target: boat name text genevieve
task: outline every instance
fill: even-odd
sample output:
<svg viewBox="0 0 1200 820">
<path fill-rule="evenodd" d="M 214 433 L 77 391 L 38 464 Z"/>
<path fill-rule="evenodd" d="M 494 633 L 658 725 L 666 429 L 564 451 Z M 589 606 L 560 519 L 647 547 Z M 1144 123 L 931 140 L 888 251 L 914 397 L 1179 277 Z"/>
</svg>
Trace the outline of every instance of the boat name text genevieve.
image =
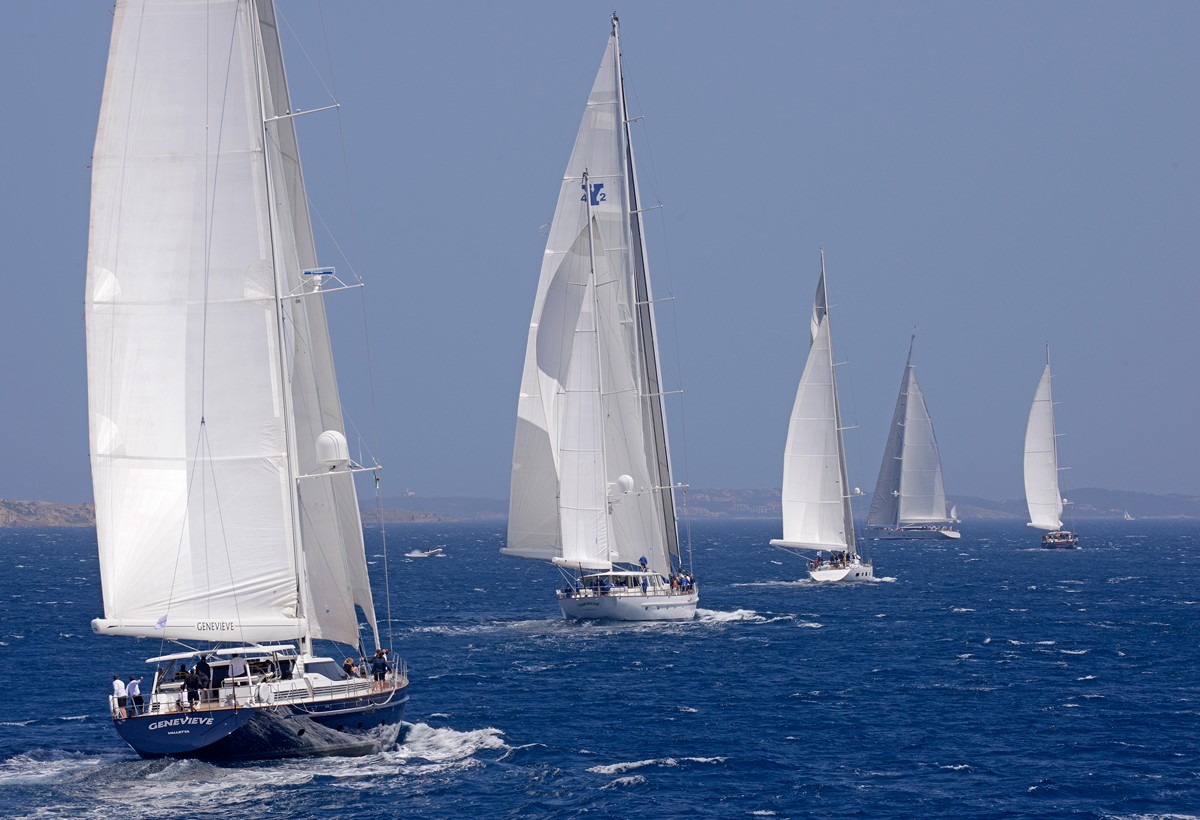
<svg viewBox="0 0 1200 820">
<path fill-rule="evenodd" d="M 182 725 L 212 725 L 214 721 L 213 717 L 192 717 L 178 717 L 170 719 L 158 721 L 150 724 L 148 728 L 152 731 L 166 727 L 172 727 Z"/>
</svg>

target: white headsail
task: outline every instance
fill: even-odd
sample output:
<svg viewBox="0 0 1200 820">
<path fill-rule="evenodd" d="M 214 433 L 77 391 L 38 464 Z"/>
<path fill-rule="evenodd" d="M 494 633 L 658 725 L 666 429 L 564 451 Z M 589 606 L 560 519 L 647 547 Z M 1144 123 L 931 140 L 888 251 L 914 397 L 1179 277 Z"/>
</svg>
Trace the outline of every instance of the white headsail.
<svg viewBox="0 0 1200 820">
<path fill-rule="evenodd" d="M 1029 526 L 1050 531 L 1061 529 L 1062 500 L 1059 486 L 1057 448 L 1051 381 L 1051 369 L 1048 362 L 1037 387 L 1028 418 L 1024 449 L 1024 476 L 1025 490 L 1030 519 Z"/>
<path fill-rule="evenodd" d="M 304 273 L 317 265 L 274 11 L 270 2 L 149 0 L 117 6 L 95 150 L 86 300 L 91 455 L 105 616 L 93 624 L 101 632 L 186 640 L 265 641 L 309 636 L 359 643 L 355 605 L 375 624 L 352 475 L 318 455 L 317 437 L 344 444 L 344 429 L 323 305 Z"/>
<path fill-rule="evenodd" d="M 855 553 L 855 540 L 841 428 L 830 324 L 827 306 L 824 265 L 822 253 L 821 272 L 810 322 L 811 346 L 797 390 L 791 415 L 785 452 L 782 494 L 783 538 L 771 541 L 772 545 L 806 549 L 835 549 Z"/>
<path fill-rule="evenodd" d="M 645 555 L 652 570 L 669 573 L 678 545 L 652 303 L 638 200 L 638 189 L 621 74 L 616 18 L 563 179 L 543 260 L 528 338 L 514 446 L 508 536 L 504 554 L 552 560 L 586 568 L 607 568 L 614 563 L 635 563 Z"/>
<path fill-rule="evenodd" d="M 953 519 L 946 513 L 946 502 L 939 451 L 930 416 L 912 364 L 915 336 L 910 349 L 868 518 L 868 525 L 875 527 L 898 527 L 908 524 L 948 523 Z"/>
</svg>

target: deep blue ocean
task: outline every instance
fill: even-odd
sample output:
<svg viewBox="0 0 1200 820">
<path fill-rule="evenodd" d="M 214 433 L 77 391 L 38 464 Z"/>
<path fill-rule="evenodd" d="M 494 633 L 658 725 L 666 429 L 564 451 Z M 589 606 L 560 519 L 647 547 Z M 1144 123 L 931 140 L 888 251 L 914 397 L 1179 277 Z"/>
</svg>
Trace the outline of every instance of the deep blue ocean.
<svg viewBox="0 0 1200 820">
<path fill-rule="evenodd" d="M 1076 552 L 1038 550 L 1038 533 L 1023 526 L 967 524 L 960 542 L 863 542 L 876 565 L 876 583 L 820 586 L 803 580 L 802 559 L 767 546 L 777 522 L 694 523 L 691 535 L 701 596 L 701 616 L 687 624 L 613 625 L 566 623 L 551 593 L 559 578 L 551 566 L 499 556 L 503 525 L 392 525 L 387 535 L 393 645 L 410 664 L 409 728 L 400 749 L 371 757 L 296 760 L 222 767 L 190 761 L 142 761 L 115 735 L 105 710 L 112 674 L 140 673 L 160 643 L 91 635 L 89 620 L 102 614 L 93 530 L 0 530 L 0 816 L 177 818 L 710 817 L 996 817 L 1157 818 L 1200 816 L 1200 530 L 1196 524 L 1144 521 L 1082 524 L 1083 549 Z M 385 616 L 381 535 L 367 532 L 381 618 Z M 445 557 L 417 558 L 406 554 L 435 545 Z"/>
</svg>

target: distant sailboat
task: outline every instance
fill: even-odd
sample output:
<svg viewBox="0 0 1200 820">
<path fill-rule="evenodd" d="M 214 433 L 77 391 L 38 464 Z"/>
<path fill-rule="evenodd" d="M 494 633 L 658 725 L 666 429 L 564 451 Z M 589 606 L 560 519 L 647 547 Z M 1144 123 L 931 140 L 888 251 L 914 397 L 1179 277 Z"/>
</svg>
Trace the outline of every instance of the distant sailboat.
<svg viewBox="0 0 1200 820">
<path fill-rule="evenodd" d="M 807 564 L 810 577 L 816 581 L 870 580 L 873 576 L 872 564 L 859 555 L 856 548 L 850 486 L 848 482 L 827 302 L 823 250 L 820 277 L 812 310 L 810 325 L 811 345 L 792 410 L 785 450 L 782 494 L 783 538 L 771 540 L 770 545 L 789 549 L 817 551 L 817 556 Z"/>
<path fill-rule="evenodd" d="M 953 509 L 948 516 L 939 453 L 931 419 L 912 363 L 915 340 L 913 336 L 867 522 L 867 535 L 879 539 L 959 538 L 960 534 L 952 525 L 956 521 Z"/>
<path fill-rule="evenodd" d="M 355 659 L 336 660 L 347 645 L 362 660 L 364 633 L 381 647 L 364 550 L 363 533 L 347 444 L 323 299 L 337 279 L 318 265 L 273 3 L 269 0 L 181 3 L 170 0 L 116 3 L 94 158 L 85 307 L 91 459 L 104 616 L 91 622 L 95 633 L 177 643 L 180 650 L 148 659 L 155 674 L 136 704 L 126 704 L 119 685 L 108 702 L 115 730 L 140 756 L 226 760 L 376 753 L 396 745 L 409 684 L 403 663 L 377 661 L 375 681 L 359 673 Z M 335 657 L 317 651 L 317 640 L 342 645 Z"/>
<path fill-rule="evenodd" d="M 1129 513 L 1128 509 L 1123 512 L 1123 519 L 1127 521 L 1132 521 L 1137 520 Z"/>
<path fill-rule="evenodd" d="M 1047 351 L 1047 362 L 1037 387 L 1028 418 L 1024 450 L 1024 483 L 1030 519 L 1028 526 L 1048 531 L 1042 540 L 1043 547 L 1072 549 L 1078 547 L 1079 539 L 1077 534 L 1062 529 L 1061 517 L 1064 501 L 1061 495 L 1058 476 L 1059 468 L 1051 383 L 1051 368 Z"/>
<path fill-rule="evenodd" d="M 563 614 L 574 619 L 681 620 L 695 617 L 698 589 L 681 563 L 654 314 L 642 224 L 642 211 L 624 91 L 618 21 L 614 14 L 609 39 L 564 177 L 543 260 L 528 338 L 513 455 L 509 523 L 504 555 L 553 561 L 568 583 L 557 595 Z"/>
</svg>

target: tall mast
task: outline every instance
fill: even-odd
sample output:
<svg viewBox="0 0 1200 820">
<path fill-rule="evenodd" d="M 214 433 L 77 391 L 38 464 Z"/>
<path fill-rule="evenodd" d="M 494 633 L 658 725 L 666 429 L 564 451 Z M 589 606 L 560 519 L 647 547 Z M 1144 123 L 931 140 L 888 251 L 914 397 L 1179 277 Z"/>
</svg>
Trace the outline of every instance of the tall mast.
<svg viewBox="0 0 1200 820">
<path fill-rule="evenodd" d="M 612 565 L 612 531 L 609 525 L 608 471 L 603 401 L 604 367 L 601 347 L 600 318 L 595 256 L 595 228 L 593 219 L 589 172 L 585 167 L 582 178 L 588 226 L 589 280 L 592 296 L 592 318 L 597 367 L 597 383 L 596 387 L 600 409 L 597 418 L 599 429 L 601 471 L 604 480 L 602 506 L 605 535 L 606 558 Z"/>
<path fill-rule="evenodd" d="M 295 562 L 298 597 L 298 616 L 305 624 L 301 642 L 302 654 L 312 654 L 312 631 L 306 614 L 311 610 L 310 593 L 306 579 L 307 571 L 301 536 L 300 506 L 298 502 L 299 474 L 295 462 L 297 446 L 292 404 L 293 400 L 288 379 L 289 368 L 286 350 L 285 305 L 290 288 L 280 279 L 287 274 L 282 270 L 275 242 L 279 234 L 273 194 L 273 178 L 269 153 L 270 137 L 268 126 L 268 114 L 265 108 L 266 95 L 263 80 L 263 62 L 262 25 L 256 2 L 250 5 L 253 20 L 252 40 L 255 47 L 255 67 L 258 89 L 266 199 L 276 305 L 276 328 L 279 365 L 279 388 L 282 398 L 285 435 L 288 444 L 285 459 L 289 489 L 288 503 L 292 521 L 292 544 Z"/>
<path fill-rule="evenodd" d="M 652 297 L 647 268 L 643 224 L 636 182 L 636 171 L 621 61 L 618 16 L 614 13 L 612 19 L 612 34 L 615 40 L 615 56 L 625 150 L 625 173 L 630 211 L 630 226 L 633 254 L 633 281 L 644 401 L 649 412 L 650 431 L 654 452 L 651 476 L 661 509 L 669 563 L 674 571 L 680 555 L 673 485 L 663 400 L 662 380 L 656 340 Z"/>
<path fill-rule="evenodd" d="M 832 330 L 830 325 L 829 337 L 830 341 L 828 352 L 833 396 L 834 414 L 843 504 L 844 525 L 848 552 L 851 556 L 857 555 L 851 500 L 851 491 L 848 480 L 842 424 L 833 351 Z M 829 310 L 828 287 L 825 278 L 823 247 L 820 252 L 821 279 L 824 284 L 825 304 L 825 321 L 830 322 Z"/>
</svg>

